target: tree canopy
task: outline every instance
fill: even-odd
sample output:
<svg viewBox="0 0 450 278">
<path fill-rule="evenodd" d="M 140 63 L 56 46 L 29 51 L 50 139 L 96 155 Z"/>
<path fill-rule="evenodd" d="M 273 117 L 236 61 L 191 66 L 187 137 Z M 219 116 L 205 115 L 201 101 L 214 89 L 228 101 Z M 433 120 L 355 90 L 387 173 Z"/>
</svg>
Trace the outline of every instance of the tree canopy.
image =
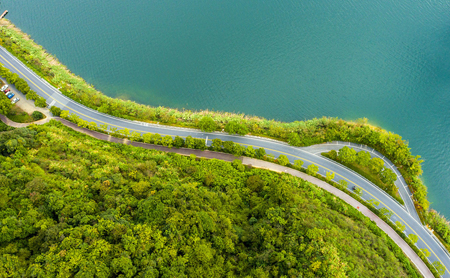
<svg viewBox="0 0 450 278">
<path fill-rule="evenodd" d="M 29 127 L 1 133 L 0 140 L 1 147 L 11 140 L 17 140 L 21 147 L 5 151 L 0 158 L 0 272 L 9 275 L 32 277 L 278 277 L 414 277 L 418 276 L 398 247 L 367 218 L 358 211 L 332 195 L 307 182 L 292 176 L 244 166 L 238 160 L 232 163 L 215 160 L 206 160 L 100 141 L 78 133 L 53 120 L 46 125 Z"/>
</svg>

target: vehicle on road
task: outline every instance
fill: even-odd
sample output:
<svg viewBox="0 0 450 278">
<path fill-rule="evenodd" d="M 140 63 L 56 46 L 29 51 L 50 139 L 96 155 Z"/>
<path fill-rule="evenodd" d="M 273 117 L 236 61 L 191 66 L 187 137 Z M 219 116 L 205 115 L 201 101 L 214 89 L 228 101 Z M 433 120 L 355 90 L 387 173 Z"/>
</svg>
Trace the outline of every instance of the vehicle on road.
<svg viewBox="0 0 450 278">
<path fill-rule="evenodd" d="M 17 103 L 20 99 L 17 97 L 15 98 L 10 102 L 13 104 Z"/>
<path fill-rule="evenodd" d="M 5 94 L 11 91 L 10 90 L 9 88 L 4 91 L 5 93 Z"/>
<path fill-rule="evenodd" d="M 0 90 L 3 91 L 5 91 L 8 87 L 8 85 L 4 85 Z"/>
<path fill-rule="evenodd" d="M 7 95 L 8 99 L 11 99 L 14 95 L 14 93 L 8 93 Z"/>
</svg>

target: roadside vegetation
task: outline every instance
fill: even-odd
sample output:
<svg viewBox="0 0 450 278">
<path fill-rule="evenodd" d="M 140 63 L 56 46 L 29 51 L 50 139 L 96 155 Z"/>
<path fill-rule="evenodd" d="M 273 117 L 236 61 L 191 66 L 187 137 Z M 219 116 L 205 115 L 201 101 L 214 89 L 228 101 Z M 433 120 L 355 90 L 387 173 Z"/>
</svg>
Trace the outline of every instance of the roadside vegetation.
<svg viewBox="0 0 450 278">
<path fill-rule="evenodd" d="M 40 277 L 54 276 L 97 277 L 281 277 L 420 277 L 401 250 L 372 222 L 358 211 L 332 195 L 307 182 L 292 176 L 244 166 L 238 159 L 232 163 L 215 160 L 205 160 L 97 140 L 72 130 L 53 120 L 45 125 L 22 128 L 0 133 L 0 216 L 2 220 L 0 232 L 0 273 L 13 276 Z"/>
<path fill-rule="evenodd" d="M 34 111 L 31 115 L 24 111 L 18 106 L 17 105 L 13 105 L 10 110 L 6 115 L 6 117 L 15 122 L 20 123 L 28 123 L 40 120 L 46 117 L 45 116 L 45 115 L 38 111 Z"/>
<path fill-rule="evenodd" d="M 376 157 L 371 159 L 369 152 L 363 151 L 357 152 L 353 149 L 345 146 L 338 152 L 332 149 L 331 151 L 322 153 L 323 156 L 338 162 L 355 171 L 376 185 L 397 200 L 399 203 L 404 204 L 404 202 L 400 196 L 398 189 L 394 183 L 397 179 L 396 174 L 390 169 L 384 165 L 384 161 Z"/>
<path fill-rule="evenodd" d="M 446 231 L 450 230 L 447 220 L 441 216 L 429 211 L 429 202 L 427 198 L 427 189 L 420 178 L 422 173 L 420 156 L 415 156 L 411 154 L 408 144 L 401 136 L 367 124 L 367 119 L 361 119 L 356 122 L 350 122 L 334 118 L 324 118 L 286 123 L 247 115 L 222 112 L 180 110 L 161 107 L 153 107 L 123 100 L 107 97 L 87 83 L 80 77 L 72 73 L 53 56 L 18 29 L 6 19 L 2 19 L 0 33 L 0 44 L 26 64 L 40 76 L 59 89 L 63 94 L 84 105 L 98 111 L 122 118 L 147 122 L 158 122 L 163 124 L 199 128 L 205 131 L 224 130 L 230 133 L 243 135 L 248 134 L 267 137 L 285 141 L 294 146 L 305 146 L 338 140 L 367 145 L 380 152 L 393 162 L 402 174 L 413 193 L 413 200 L 421 218 L 426 221 L 433 218 L 424 216 L 431 213 L 434 217 L 441 217 L 442 221 L 432 221 L 428 223 L 448 243 Z M 0 75 L 7 77 L 14 84 L 19 83 L 20 90 L 26 94 L 27 98 L 34 99 L 37 106 L 45 106 L 45 100 L 32 91 L 27 92 L 27 86 L 16 76 L 7 72 L 0 67 Z M 95 127 L 92 123 L 88 123 L 86 127 L 105 130 L 108 128 Z M 446 223 L 446 228 L 432 226 L 438 223 Z M 112 130 L 113 134 L 121 132 Z"/>
</svg>

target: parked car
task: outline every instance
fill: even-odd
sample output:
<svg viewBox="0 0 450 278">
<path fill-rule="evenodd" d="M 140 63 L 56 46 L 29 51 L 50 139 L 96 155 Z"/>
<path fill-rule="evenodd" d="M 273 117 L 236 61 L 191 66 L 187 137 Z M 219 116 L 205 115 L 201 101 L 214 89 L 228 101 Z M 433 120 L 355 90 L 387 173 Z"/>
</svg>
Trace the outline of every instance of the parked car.
<svg viewBox="0 0 450 278">
<path fill-rule="evenodd" d="M 8 87 L 8 85 L 4 85 L 3 88 L 2 86 L 0 90 L 3 91 L 7 89 Z"/>
<path fill-rule="evenodd" d="M 11 90 L 9 88 L 4 91 L 5 93 L 5 94 L 9 92 Z"/>
<path fill-rule="evenodd" d="M 15 98 L 10 102 L 13 104 L 17 103 L 20 99 L 17 97 Z"/>
<path fill-rule="evenodd" d="M 8 99 L 11 99 L 14 95 L 14 93 L 8 93 L 7 95 Z"/>
</svg>

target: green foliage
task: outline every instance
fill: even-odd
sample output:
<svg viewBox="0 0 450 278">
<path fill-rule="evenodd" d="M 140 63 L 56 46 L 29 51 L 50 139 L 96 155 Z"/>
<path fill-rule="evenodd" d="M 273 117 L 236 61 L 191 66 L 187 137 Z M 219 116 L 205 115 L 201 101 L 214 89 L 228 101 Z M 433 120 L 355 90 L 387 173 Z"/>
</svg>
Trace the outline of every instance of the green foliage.
<svg viewBox="0 0 450 278">
<path fill-rule="evenodd" d="M 383 207 L 379 209 L 380 213 L 381 213 L 387 217 L 389 219 L 393 216 L 393 212 L 388 209 L 384 207 Z"/>
<path fill-rule="evenodd" d="M 0 114 L 6 115 L 10 112 L 13 105 L 9 99 L 7 98 L 5 94 L 1 93 L 0 94 Z"/>
<path fill-rule="evenodd" d="M 317 165 L 311 164 L 307 166 L 306 172 L 310 175 L 311 175 L 315 176 L 317 173 L 319 169 L 319 167 Z"/>
<path fill-rule="evenodd" d="M 220 152 L 221 151 L 223 150 L 222 143 L 223 145 L 223 141 L 220 139 L 213 139 L 212 142 L 211 146 L 211 150 Z"/>
<path fill-rule="evenodd" d="M 225 126 L 225 131 L 231 134 L 233 134 L 246 135 L 249 131 L 245 123 L 242 123 L 236 120 L 228 122 Z"/>
<path fill-rule="evenodd" d="M 409 234 L 408 237 L 414 245 L 415 244 L 416 244 L 418 240 L 418 236 L 414 234 Z"/>
<path fill-rule="evenodd" d="M 0 271 L 22 277 L 95 277 L 346 277 L 417 277 L 408 261 L 395 245 L 370 221 L 349 205 L 315 186 L 292 176 L 246 167 L 238 159 L 232 163 L 215 160 L 204 160 L 96 140 L 61 126 L 60 122 L 52 121 L 48 124 L 0 133 L 0 143 L 14 138 L 24 145 L 3 159 L 0 168 L 0 215 L 2 222 L 0 233 Z"/>
<path fill-rule="evenodd" d="M 195 147 L 195 141 L 193 137 L 191 136 L 187 136 L 185 142 L 186 147 L 189 148 L 194 149 Z"/>
<path fill-rule="evenodd" d="M 205 116 L 199 121 L 198 126 L 202 131 L 208 132 L 212 132 L 216 130 L 217 126 L 217 125 L 213 119 L 209 116 Z"/>
<path fill-rule="evenodd" d="M 361 151 L 357 153 L 356 162 L 359 164 L 363 166 L 368 166 L 370 162 L 371 158 L 371 156 L 369 152 L 365 151 Z"/>
<path fill-rule="evenodd" d="M 436 269 L 439 275 L 444 275 L 446 270 L 445 266 L 439 261 L 434 261 L 432 264 Z"/>
<path fill-rule="evenodd" d="M 343 148 L 339 150 L 338 157 L 339 160 L 346 164 L 355 162 L 356 160 L 356 151 L 353 149 L 346 146 L 343 147 Z"/>
<path fill-rule="evenodd" d="M 335 173 L 333 172 L 326 172 L 326 178 L 327 182 L 329 182 L 335 178 Z"/>
<path fill-rule="evenodd" d="M 396 221 L 395 224 L 400 231 L 403 232 L 404 232 L 406 228 L 404 224 L 403 225 L 400 221 Z"/>
<path fill-rule="evenodd" d="M 167 135 L 168 136 L 163 137 L 161 141 L 161 144 L 164 146 L 171 148 L 173 144 L 173 138 L 171 136 Z"/>
<path fill-rule="evenodd" d="M 39 111 L 34 111 L 31 115 L 34 120 L 36 121 L 44 118 L 44 115 Z"/>
<path fill-rule="evenodd" d="M 420 251 L 422 251 L 425 257 L 429 257 L 431 254 L 428 249 L 424 248 L 420 249 Z"/>
<path fill-rule="evenodd" d="M 61 113 L 62 110 L 59 107 L 55 106 L 51 106 L 50 108 L 50 112 L 55 116 L 59 117 Z"/>
<path fill-rule="evenodd" d="M 397 180 L 397 176 L 391 169 L 384 167 L 380 173 L 380 175 L 381 179 L 384 183 L 393 185 L 393 183 Z"/>
<path fill-rule="evenodd" d="M 374 173 L 379 174 L 382 170 L 384 165 L 384 161 L 381 159 L 377 157 L 373 157 L 375 158 L 372 158 L 369 164 L 370 168 Z"/>
<path fill-rule="evenodd" d="M 369 153 L 361 151 L 355 157 L 355 161 L 351 163 L 344 163 L 342 159 L 336 158 L 338 159 L 334 159 L 339 162 L 363 176 L 383 190 L 396 199 L 399 203 L 404 204 L 404 202 L 400 196 L 397 188 L 394 183 L 397 179 L 396 174 L 391 170 L 389 168 L 383 167 L 384 163 L 382 159 L 376 157 L 371 159 Z M 354 153 L 348 147 L 344 147 L 339 151 L 339 155 L 345 157 L 353 156 Z M 322 155 L 331 159 L 335 156 L 334 150 L 327 153 L 322 153 Z M 344 158 L 345 161 L 350 161 L 351 159 Z M 426 187 L 425 190 L 425 194 L 421 196 L 426 196 Z M 361 162 L 366 165 L 358 164 Z M 422 200 L 426 204 L 428 203 Z"/>
<path fill-rule="evenodd" d="M 356 186 L 354 190 L 354 193 L 360 197 L 362 197 L 363 193 L 362 189 L 360 187 Z"/>
<path fill-rule="evenodd" d="M 173 146 L 177 148 L 179 148 L 184 147 L 185 144 L 184 139 L 179 136 L 176 136 L 173 142 Z"/>
<path fill-rule="evenodd" d="M 256 156 L 256 152 L 252 146 L 248 146 L 245 151 L 245 153 L 244 151 L 245 156 L 253 158 Z"/>
<path fill-rule="evenodd" d="M 277 160 L 278 160 L 278 164 L 283 165 L 281 166 L 285 166 L 289 164 L 290 163 L 289 160 L 286 155 L 280 155 Z"/>
<path fill-rule="evenodd" d="M 42 108 L 46 107 L 47 103 L 46 105 L 46 100 L 42 97 L 38 96 L 35 100 L 35 105 L 38 107 L 42 107 Z"/>
<path fill-rule="evenodd" d="M 142 135 L 138 132 L 135 131 L 131 132 L 130 140 L 138 142 L 141 142 L 143 139 Z"/>
<path fill-rule="evenodd" d="M 293 146 L 301 146 L 302 143 L 300 137 L 298 133 L 294 132 L 293 132 L 289 134 L 288 139 L 288 143 Z"/>
<path fill-rule="evenodd" d="M 256 158 L 260 159 L 264 159 L 265 155 L 266 157 L 266 152 L 264 148 L 258 148 L 256 151 Z"/>
<path fill-rule="evenodd" d="M 302 167 L 304 163 L 303 161 L 298 159 L 299 160 L 295 160 L 294 163 L 294 168 L 298 170 L 300 170 Z"/>
</svg>

